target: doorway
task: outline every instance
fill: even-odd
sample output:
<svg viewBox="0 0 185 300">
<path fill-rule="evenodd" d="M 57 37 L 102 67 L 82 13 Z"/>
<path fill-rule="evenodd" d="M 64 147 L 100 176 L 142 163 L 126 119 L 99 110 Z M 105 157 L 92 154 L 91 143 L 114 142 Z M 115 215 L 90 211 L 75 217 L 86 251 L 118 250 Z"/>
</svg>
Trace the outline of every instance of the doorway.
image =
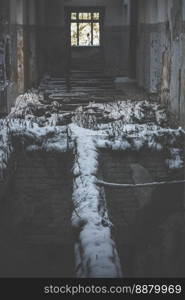
<svg viewBox="0 0 185 300">
<path fill-rule="evenodd" d="M 104 9 L 99 7 L 97 8 L 81 8 L 68 8 L 66 12 L 67 38 L 67 48 L 68 64 L 67 68 L 69 72 L 72 71 L 99 71 L 103 70 L 103 27 Z"/>
</svg>

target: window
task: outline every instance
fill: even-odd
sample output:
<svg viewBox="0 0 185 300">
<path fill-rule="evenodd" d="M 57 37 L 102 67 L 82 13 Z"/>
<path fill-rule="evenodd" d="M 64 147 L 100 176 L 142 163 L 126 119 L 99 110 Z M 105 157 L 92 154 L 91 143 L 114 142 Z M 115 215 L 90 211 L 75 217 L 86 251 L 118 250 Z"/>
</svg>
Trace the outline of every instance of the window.
<svg viewBox="0 0 185 300">
<path fill-rule="evenodd" d="M 71 46 L 100 46 L 100 13 L 98 12 L 71 12 Z"/>
</svg>

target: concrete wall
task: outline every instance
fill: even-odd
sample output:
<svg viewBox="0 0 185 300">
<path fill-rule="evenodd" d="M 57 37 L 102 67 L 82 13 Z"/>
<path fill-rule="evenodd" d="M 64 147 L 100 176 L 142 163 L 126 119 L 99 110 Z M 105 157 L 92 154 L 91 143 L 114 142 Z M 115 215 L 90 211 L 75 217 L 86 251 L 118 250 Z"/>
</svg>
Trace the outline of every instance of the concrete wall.
<svg viewBox="0 0 185 300">
<path fill-rule="evenodd" d="M 159 93 L 161 100 L 161 102 L 167 105 L 175 121 L 185 127 L 185 108 L 184 77 L 185 69 L 184 58 L 185 36 L 185 0 L 180 0 L 176 1 L 172 0 L 149 0 L 139 0 L 138 21 L 138 33 L 137 56 L 137 78 L 139 86 L 144 87 L 149 93 Z"/>
<path fill-rule="evenodd" d="M 104 61 L 105 73 L 112 75 L 128 75 L 129 63 L 128 57 L 129 53 L 129 5 L 130 1 L 116 0 L 115 1 L 109 0 L 93 0 L 89 1 L 79 0 L 75 1 L 55 0 L 51 2 L 50 0 L 45 0 L 45 31 L 43 55 L 45 56 L 46 66 L 46 71 L 51 72 L 57 72 L 59 73 L 65 70 L 66 54 L 65 16 L 65 7 L 84 7 L 88 6 L 92 7 L 101 6 L 105 7 L 105 14 L 103 36 Z"/>
</svg>

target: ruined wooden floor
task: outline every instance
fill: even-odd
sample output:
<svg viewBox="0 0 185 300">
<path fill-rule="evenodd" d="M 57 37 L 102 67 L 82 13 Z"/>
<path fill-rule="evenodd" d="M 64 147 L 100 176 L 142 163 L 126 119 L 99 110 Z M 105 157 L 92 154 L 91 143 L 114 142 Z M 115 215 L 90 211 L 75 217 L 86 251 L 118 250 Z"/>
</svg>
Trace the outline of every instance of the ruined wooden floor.
<svg viewBox="0 0 185 300">
<path fill-rule="evenodd" d="M 50 103 L 56 101 L 64 105 L 64 109 L 68 111 L 76 109 L 79 106 L 87 106 L 91 102 L 98 103 L 102 103 L 111 102 L 130 99 L 133 100 L 141 100 L 149 98 L 142 90 L 137 87 L 135 81 L 129 81 L 126 77 L 124 82 L 120 83 L 116 82 L 113 77 L 107 76 L 102 75 L 102 73 L 97 71 L 75 71 L 74 69 L 68 77 L 50 77 L 45 76 L 41 82 L 39 87 L 39 91 L 43 93 L 44 97 L 44 103 Z"/>
</svg>

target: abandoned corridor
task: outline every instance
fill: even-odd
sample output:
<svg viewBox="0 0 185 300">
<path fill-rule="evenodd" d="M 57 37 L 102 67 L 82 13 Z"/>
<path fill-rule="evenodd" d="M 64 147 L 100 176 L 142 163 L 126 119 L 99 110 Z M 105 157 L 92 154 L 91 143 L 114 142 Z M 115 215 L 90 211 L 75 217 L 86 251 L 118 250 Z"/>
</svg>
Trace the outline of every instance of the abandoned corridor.
<svg viewBox="0 0 185 300">
<path fill-rule="evenodd" d="M 52 0 L 1 0 L 0 5 L 0 205 L 0 277 L 178 277 L 185 277 L 184 200 L 185 82 L 185 0 Z"/>
</svg>

